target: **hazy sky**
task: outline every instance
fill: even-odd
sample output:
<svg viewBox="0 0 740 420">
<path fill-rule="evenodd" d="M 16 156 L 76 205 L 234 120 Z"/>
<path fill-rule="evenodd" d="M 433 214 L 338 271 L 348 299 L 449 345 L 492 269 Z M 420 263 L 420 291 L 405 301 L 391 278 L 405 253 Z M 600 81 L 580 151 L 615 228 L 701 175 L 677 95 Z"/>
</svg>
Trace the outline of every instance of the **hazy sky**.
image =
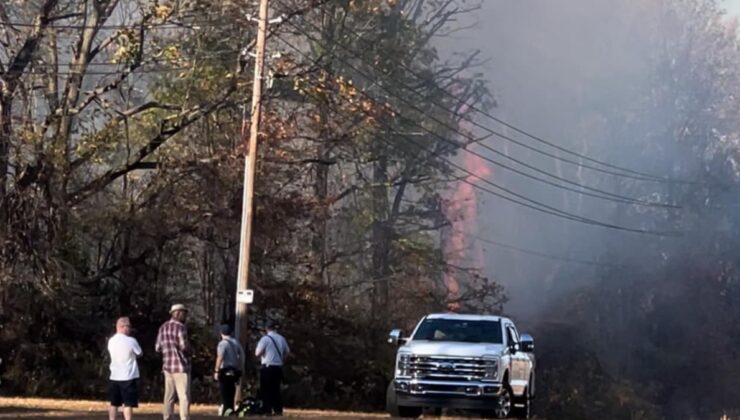
<svg viewBox="0 0 740 420">
<path fill-rule="evenodd" d="M 681 36 L 681 27 L 661 26 L 665 35 L 657 36 L 652 30 L 664 16 L 659 5 L 672 2 L 634 2 L 630 0 L 568 0 L 572 7 L 564 8 L 557 2 L 538 0 L 523 2 L 483 0 L 470 30 L 458 33 L 439 41 L 442 50 L 458 53 L 463 45 L 489 59 L 477 69 L 487 78 L 498 106 L 492 113 L 510 123 L 569 148 L 617 164 L 653 173 L 671 173 L 678 155 L 665 150 L 662 161 L 644 150 L 647 140 L 664 134 L 673 114 L 655 111 L 655 115 L 643 116 L 646 92 L 650 92 L 657 71 L 656 60 L 673 53 L 664 49 L 663 37 Z M 522 252 L 513 252 L 513 247 L 551 256 L 597 263 L 614 259 L 635 266 L 654 263 L 640 254 L 626 251 L 651 246 L 652 238 L 565 221 L 483 194 L 476 194 L 478 214 L 474 227 L 476 237 L 481 238 L 482 260 L 486 275 L 503 285 L 510 300 L 504 310 L 518 319 L 528 319 L 574 290 L 609 277 L 595 264 L 579 264 L 556 258 L 541 258 Z M 607 200 L 574 194 L 522 176 L 500 165 L 493 164 L 491 179 L 525 196 L 584 217 L 631 227 L 654 223 L 646 213 L 621 211 Z M 503 155 L 525 162 L 545 171 L 593 187 L 637 197 L 669 194 L 658 187 L 636 186 L 566 165 L 499 139 L 493 139 L 486 144 L 502 154 L 481 153 L 498 162 Z M 730 15 L 740 17 L 740 0 L 717 0 Z M 482 123 L 511 136 L 506 129 L 483 118 Z M 499 246 L 491 241 L 497 241 L 509 247 Z"/>
<path fill-rule="evenodd" d="M 724 4 L 727 9 L 729 13 L 733 14 L 740 15 L 740 0 L 725 0 Z"/>
</svg>

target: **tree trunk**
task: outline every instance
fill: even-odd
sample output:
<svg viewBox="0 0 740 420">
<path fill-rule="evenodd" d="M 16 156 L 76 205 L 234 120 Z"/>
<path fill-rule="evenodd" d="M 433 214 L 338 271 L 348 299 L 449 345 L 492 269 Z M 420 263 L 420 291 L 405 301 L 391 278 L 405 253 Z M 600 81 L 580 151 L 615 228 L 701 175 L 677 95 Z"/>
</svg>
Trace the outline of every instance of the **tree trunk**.
<svg viewBox="0 0 740 420">
<path fill-rule="evenodd" d="M 6 211 L 7 177 L 8 171 L 10 146 L 12 130 L 11 120 L 12 112 L 12 94 L 5 89 L 5 84 L 0 82 L 0 174 L 0 216 L 3 220 L 2 225 L 6 225 L 5 221 Z"/>
<path fill-rule="evenodd" d="M 317 219 L 312 239 L 312 249 L 317 266 L 314 272 L 316 283 L 330 286 L 327 271 L 327 237 L 329 214 L 329 208 L 327 202 L 328 193 L 329 165 L 325 163 L 331 155 L 331 146 L 328 142 L 332 134 L 326 129 L 327 117 L 331 111 L 323 102 L 319 107 L 320 112 L 319 133 L 319 144 L 317 152 L 317 163 L 315 169 L 315 176 L 314 193 L 319 204 Z M 322 37 L 325 44 L 331 45 L 334 41 L 334 34 L 335 28 L 334 20 L 335 6 L 331 6 L 323 12 L 322 23 Z M 327 71 L 332 72 L 331 67 L 327 67 Z"/>
<path fill-rule="evenodd" d="M 389 295 L 390 253 L 391 231 L 388 218 L 389 207 L 388 188 L 388 162 L 385 150 L 381 153 L 373 167 L 373 182 L 372 203 L 373 211 L 372 240 L 373 248 L 371 272 L 373 281 L 372 306 L 373 317 L 381 320 L 387 318 Z"/>
<path fill-rule="evenodd" d="M 14 258 L 8 256 L 9 253 L 6 244 L 9 233 L 9 217 L 8 210 L 9 201 L 7 195 L 7 184 L 8 162 L 12 129 L 11 120 L 11 111 L 12 97 L 6 90 L 6 84 L 0 79 L 0 282 L 4 283 L 10 271 L 8 267 L 12 264 L 8 263 Z M 5 293 L 3 293 L 3 300 L 5 297 Z"/>
<path fill-rule="evenodd" d="M 327 257 L 326 256 L 326 250 L 327 232 L 329 213 L 326 202 L 328 191 L 328 178 L 329 166 L 323 163 L 317 163 L 316 167 L 314 191 L 318 204 L 318 213 L 312 239 L 312 244 L 314 259 L 317 265 L 316 269 L 314 270 L 316 283 L 319 284 L 324 283 Z M 327 156 L 328 148 L 326 144 L 322 143 L 319 147 L 318 158 L 320 162 Z"/>
</svg>

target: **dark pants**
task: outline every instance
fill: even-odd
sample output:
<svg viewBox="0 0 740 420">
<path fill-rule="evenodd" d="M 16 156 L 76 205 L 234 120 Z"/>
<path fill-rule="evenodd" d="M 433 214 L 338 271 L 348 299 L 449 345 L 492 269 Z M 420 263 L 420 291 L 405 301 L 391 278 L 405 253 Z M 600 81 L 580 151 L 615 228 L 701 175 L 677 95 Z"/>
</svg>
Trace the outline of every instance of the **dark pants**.
<svg viewBox="0 0 740 420">
<path fill-rule="evenodd" d="M 234 402 L 236 389 L 236 385 L 239 383 L 241 372 L 236 370 L 226 368 L 228 369 L 220 369 L 218 379 L 222 405 L 223 405 L 223 410 L 229 409 L 234 410 Z"/>
<path fill-rule="evenodd" d="M 283 371 L 281 366 L 262 366 L 260 370 L 260 394 L 263 404 L 263 408 L 266 413 L 273 413 L 281 415 L 283 411 L 283 407 L 281 393 L 281 385 L 283 377 Z"/>
<path fill-rule="evenodd" d="M 113 380 L 109 381 L 109 397 L 110 405 L 117 407 L 124 406 L 134 408 L 138 407 L 138 379 L 132 379 L 134 380 L 118 381 Z"/>
</svg>

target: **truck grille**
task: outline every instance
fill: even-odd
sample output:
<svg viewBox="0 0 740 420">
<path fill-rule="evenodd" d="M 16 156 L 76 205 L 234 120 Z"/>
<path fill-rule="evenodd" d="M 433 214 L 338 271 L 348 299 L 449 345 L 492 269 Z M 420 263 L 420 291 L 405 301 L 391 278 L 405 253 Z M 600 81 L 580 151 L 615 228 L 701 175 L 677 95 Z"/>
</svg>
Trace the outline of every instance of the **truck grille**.
<svg viewBox="0 0 740 420">
<path fill-rule="evenodd" d="M 484 378 L 486 370 L 486 362 L 483 358 L 465 357 L 433 356 L 418 356 L 414 355 L 409 358 L 409 375 L 413 378 L 426 379 L 478 381 Z"/>
</svg>

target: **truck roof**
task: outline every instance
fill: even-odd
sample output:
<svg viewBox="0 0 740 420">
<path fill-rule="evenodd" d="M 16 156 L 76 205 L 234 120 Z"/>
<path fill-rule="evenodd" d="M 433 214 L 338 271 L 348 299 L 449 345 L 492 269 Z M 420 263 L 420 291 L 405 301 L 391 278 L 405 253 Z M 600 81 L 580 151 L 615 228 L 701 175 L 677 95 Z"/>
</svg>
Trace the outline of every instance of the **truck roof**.
<svg viewBox="0 0 740 420">
<path fill-rule="evenodd" d="M 459 320 L 482 321 L 499 321 L 506 320 L 507 318 L 491 315 L 468 314 L 446 313 L 434 313 L 426 316 L 427 319 L 452 319 Z"/>
</svg>

